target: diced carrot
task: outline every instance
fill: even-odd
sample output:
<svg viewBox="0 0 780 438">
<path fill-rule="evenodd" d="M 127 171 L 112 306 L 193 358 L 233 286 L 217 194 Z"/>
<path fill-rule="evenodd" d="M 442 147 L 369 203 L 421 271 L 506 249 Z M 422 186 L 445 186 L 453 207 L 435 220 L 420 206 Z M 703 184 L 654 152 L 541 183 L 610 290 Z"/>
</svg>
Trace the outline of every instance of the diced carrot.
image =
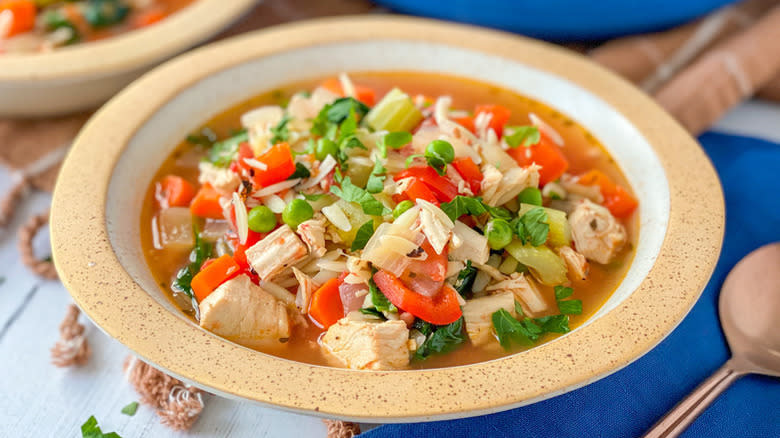
<svg viewBox="0 0 780 438">
<path fill-rule="evenodd" d="M 339 291 L 339 287 L 343 280 L 343 276 L 338 278 L 333 278 L 327 281 L 318 289 L 312 295 L 308 313 L 311 319 L 318 325 L 325 329 L 336 323 L 340 319 L 344 316 L 344 311 Z"/>
<path fill-rule="evenodd" d="M 206 218 L 219 219 L 223 219 L 224 218 L 222 206 L 220 205 L 219 200 L 221 196 L 210 184 L 206 183 L 199 190 L 196 194 L 190 205 L 190 209 L 193 215 Z"/>
<path fill-rule="evenodd" d="M 474 123 L 474 118 L 471 116 L 465 116 L 461 117 L 454 117 L 452 120 L 467 129 L 473 133 L 475 133 L 476 129 Z"/>
<path fill-rule="evenodd" d="M 539 169 L 540 181 L 540 185 L 542 186 L 559 178 L 568 168 L 569 164 L 560 147 L 555 144 L 544 135 L 542 134 L 539 143 L 531 146 L 522 146 L 506 150 L 520 165 L 525 167 L 535 163 L 542 167 Z"/>
<path fill-rule="evenodd" d="M 295 172 L 295 165 L 290 147 L 287 142 L 278 143 L 256 159 L 266 165 L 267 169 L 263 170 L 255 169 L 253 179 L 255 185 L 259 187 L 265 187 L 285 180 Z"/>
<path fill-rule="evenodd" d="M 614 183 L 609 176 L 596 169 L 593 169 L 578 177 L 577 182 L 583 185 L 590 186 L 598 186 L 604 199 L 603 205 L 616 217 L 622 218 L 628 216 L 635 210 L 638 205 L 638 201 L 625 189 L 621 186 Z"/>
<path fill-rule="evenodd" d="M 481 183 L 483 179 L 483 174 L 477 165 L 476 165 L 471 157 L 458 157 L 453 160 L 452 165 L 465 181 L 469 184 L 471 191 L 475 194 L 479 193 L 481 187 Z"/>
<path fill-rule="evenodd" d="M 143 12 L 142 12 L 134 17 L 131 24 L 133 28 L 140 28 L 149 26 L 158 22 L 165 18 L 168 15 L 161 9 L 157 8 Z"/>
<path fill-rule="evenodd" d="M 355 99 L 369 106 L 374 106 L 376 99 L 376 94 L 374 90 L 368 87 L 355 84 L 353 84 L 355 91 Z M 345 95 L 340 80 L 337 78 L 329 78 L 319 85 L 322 87 L 333 93 L 343 97 Z"/>
<path fill-rule="evenodd" d="M 230 255 L 225 254 L 209 263 L 208 265 L 204 264 L 200 271 L 193 278 L 191 282 L 191 287 L 198 302 L 202 301 L 220 285 L 230 279 L 236 276 L 240 272 L 241 268 Z"/>
<path fill-rule="evenodd" d="M 491 118 L 488 126 L 493 129 L 499 138 L 502 137 L 504 125 L 508 122 L 511 115 L 511 110 L 501 105 L 477 105 L 474 112 L 475 117 L 481 113 L 485 114 L 489 114 Z"/>
<path fill-rule="evenodd" d="M 29 31 L 34 28 L 36 16 L 36 6 L 34 1 L 28 0 L 0 0 L 0 12 L 9 11 L 12 17 L 10 29 L 8 37 Z"/>
<path fill-rule="evenodd" d="M 181 177 L 174 175 L 167 175 L 160 180 L 156 185 L 155 195 L 159 203 L 162 208 L 171 207 L 184 207 L 188 206 L 195 195 L 195 190 L 191 183 Z"/>
</svg>

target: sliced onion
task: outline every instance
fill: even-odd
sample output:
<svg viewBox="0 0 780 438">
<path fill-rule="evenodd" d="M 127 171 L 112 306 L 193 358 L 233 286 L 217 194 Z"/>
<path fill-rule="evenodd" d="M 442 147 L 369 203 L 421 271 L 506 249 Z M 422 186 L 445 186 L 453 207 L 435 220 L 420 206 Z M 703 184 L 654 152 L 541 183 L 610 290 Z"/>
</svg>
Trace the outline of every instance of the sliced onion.
<svg viewBox="0 0 780 438">
<path fill-rule="evenodd" d="M 316 264 L 320 269 L 332 271 L 340 273 L 346 271 L 346 262 L 342 260 L 343 261 L 323 260 L 321 259 L 316 262 Z"/>
<path fill-rule="evenodd" d="M 533 113 L 529 113 L 529 118 L 534 126 L 536 126 L 538 130 L 547 136 L 552 140 L 559 146 L 564 146 L 564 140 L 560 134 L 553 128 L 543 120 Z"/>
<path fill-rule="evenodd" d="M 351 311 L 359 310 L 362 306 L 369 287 L 364 283 L 356 284 L 342 283 L 339 287 L 339 292 L 344 310 L 345 315 Z"/>
<path fill-rule="evenodd" d="M 356 93 L 355 88 L 351 80 L 346 73 L 341 72 L 338 77 L 343 92 L 345 96 L 351 97 L 355 97 Z"/>
<path fill-rule="evenodd" d="M 276 125 L 282 118 L 284 114 L 284 110 L 278 106 L 263 106 L 251 110 L 243 114 L 240 118 L 241 125 L 246 128 L 251 128 L 258 124 L 262 124 L 268 126 Z"/>
<path fill-rule="evenodd" d="M 295 296 L 283 287 L 275 283 L 261 280 L 259 285 L 266 291 L 287 305 L 294 305 L 295 301 Z"/>
<path fill-rule="evenodd" d="M 248 216 L 246 207 L 237 192 L 233 192 L 232 197 L 232 201 L 235 213 L 236 225 L 240 243 L 245 244 L 247 240 L 249 228 L 248 225 Z"/>
</svg>

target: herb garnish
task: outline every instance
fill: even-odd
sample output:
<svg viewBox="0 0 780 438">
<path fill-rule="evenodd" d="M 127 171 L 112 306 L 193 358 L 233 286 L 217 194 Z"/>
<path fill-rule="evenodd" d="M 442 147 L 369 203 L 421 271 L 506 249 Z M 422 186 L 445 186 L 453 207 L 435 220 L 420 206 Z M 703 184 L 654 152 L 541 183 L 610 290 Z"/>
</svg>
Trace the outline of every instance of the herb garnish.
<svg viewBox="0 0 780 438">
<path fill-rule="evenodd" d="M 422 344 L 418 346 L 414 354 L 414 358 L 418 360 L 424 360 L 434 353 L 446 353 L 452 351 L 465 341 L 465 337 L 463 333 L 463 317 L 450 324 L 442 326 L 436 326 L 424 321 L 417 319 L 412 326 L 426 336 L 426 340 Z"/>
<path fill-rule="evenodd" d="M 376 216 L 383 216 L 391 213 L 391 211 L 375 198 L 367 191 L 351 183 L 350 177 L 339 178 L 337 173 L 336 180 L 340 183 L 341 187 L 334 185 L 330 187 L 330 192 L 346 201 L 358 203 L 362 208 L 364 213 Z"/>
<path fill-rule="evenodd" d="M 193 308 L 197 311 L 197 306 L 191 286 L 192 279 L 199 271 L 203 263 L 207 259 L 211 256 L 212 250 L 212 244 L 200 238 L 199 232 L 194 223 L 193 230 L 195 233 L 195 245 L 189 256 L 190 263 L 179 270 L 171 286 L 174 291 L 184 293 L 193 300 Z"/>
<path fill-rule="evenodd" d="M 286 113 L 276 126 L 269 128 L 272 136 L 269 143 L 274 144 L 281 142 L 289 140 L 289 129 L 287 125 L 291 119 Z"/>
<path fill-rule="evenodd" d="M 120 438 L 122 437 L 115 432 L 103 433 L 101 429 L 98 425 L 97 421 L 94 416 L 90 416 L 88 420 L 81 426 L 82 438 Z"/>
<path fill-rule="evenodd" d="M 217 136 L 210 128 L 206 127 L 201 130 L 200 133 L 196 133 L 190 134 L 186 137 L 186 141 L 192 144 L 209 148 L 217 141 Z"/>
<path fill-rule="evenodd" d="M 374 221 L 370 220 L 365 223 L 359 228 L 353 241 L 351 246 L 350 251 L 355 251 L 363 249 L 370 239 L 374 232 Z"/>
<path fill-rule="evenodd" d="M 370 193 L 374 194 L 379 193 L 384 189 L 384 181 L 387 176 L 381 175 L 387 171 L 378 159 L 375 163 L 366 185 L 366 190 Z"/>
<path fill-rule="evenodd" d="M 134 401 L 122 408 L 121 413 L 130 416 L 134 416 L 136 412 L 139 405 L 138 401 Z"/>
<path fill-rule="evenodd" d="M 473 284 L 477 274 L 477 268 L 473 266 L 470 260 L 467 260 L 464 268 L 458 273 L 457 278 L 453 286 L 454 288 L 461 296 L 466 297 L 471 295 Z"/>
<path fill-rule="evenodd" d="M 375 309 L 380 312 L 387 312 L 394 313 L 398 311 L 397 307 L 388 300 L 387 298 L 376 285 L 372 278 L 369 282 L 369 289 L 371 300 L 373 304 Z"/>
<path fill-rule="evenodd" d="M 240 132 L 233 136 L 219 142 L 213 144 L 213 145 L 206 156 L 206 160 L 219 167 L 228 167 L 237 154 L 239 148 L 239 144 L 248 140 L 248 135 L 246 131 L 243 132 Z"/>
<path fill-rule="evenodd" d="M 567 333 L 570 331 L 569 324 L 569 316 L 566 314 L 561 314 L 534 318 L 524 317 L 524 313 L 522 308 L 519 303 L 515 301 L 515 310 L 518 316 L 517 318 L 513 317 L 508 311 L 502 308 L 492 314 L 492 322 L 500 343 L 505 350 L 510 349 L 512 342 L 524 346 L 531 346 L 543 335 L 547 333 Z"/>
<path fill-rule="evenodd" d="M 452 201 L 440 204 L 440 207 L 450 219 L 454 221 L 465 214 L 469 214 L 475 216 L 479 216 L 487 212 L 487 210 L 479 197 L 472 197 L 457 195 Z"/>
<path fill-rule="evenodd" d="M 557 304 L 560 312 L 565 315 L 576 314 L 582 314 L 582 301 L 578 299 L 573 299 L 565 300 L 573 294 L 573 290 L 571 287 L 555 286 L 554 291 Z"/>
<path fill-rule="evenodd" d="M 308 168 L 303 164 L 298 161 L 295 165 L 295 172 L 286 179 L 288 180 L 303 178 L 308 178 L 311 174 Z"/>
<path fill-rule="evenodd" d="M 380 153 L 383 158 L 387 156 L 387 148 L 398 149 L 404 146 L 412 141 L 412 134 L 404 131 L 400 131 L 396 132 L 390 132 L 377 141 L 377 148 L 379 149 Z"/>
<path fill-rule="evenodd" d="M 513 221 L 514 229 L 523 244 L 529 242 L 534 246 L 538 246 L 543 245 L 546 241 L 549 233 L 548 214 L 542 207 L 537 207 L 530 210 L 520 217 Z"/>
<path fill-rule="evenodd" d="M 520 146 L 528 147 L 540 142 L 540 133 L 536 126 L 519 126 L 509 127 L 505 127 L 505 132 L 508 130 L 512 130 L 511 134 L 504 135 L 504 139 L 509 146 L 513 148 Z"/>
</svg>

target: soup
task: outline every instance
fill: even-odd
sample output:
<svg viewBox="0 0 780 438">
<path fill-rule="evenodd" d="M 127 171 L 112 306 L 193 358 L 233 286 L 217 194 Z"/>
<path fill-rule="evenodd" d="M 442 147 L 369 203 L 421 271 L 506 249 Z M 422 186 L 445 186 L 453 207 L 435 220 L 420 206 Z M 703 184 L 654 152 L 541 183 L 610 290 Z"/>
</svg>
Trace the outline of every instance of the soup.
<svg viewBox="0 0 780 438">
<path fill-rule="evenodd" d="M 43 52 L 59 47 L 108 38 L 122 33 L 152 25 L 191 3 L 194 0 L 90 0 L 72 1 L 50 0 L 0 0 L 0 53 L 20 53 Z"/>
<path fill-rule="evenodd" d="M 179 307 L 205 329 L 250 348 L 297 361 L 358 369 L 399 369 L 443 367 L 485 361 L 527 349 L 571 331 L 594 313 L 617 287 L 629 267 L 637 234 L 636 201 L 621 171 L 596 139 L 577 123 L 544 104 L 496 86 L 456 77 L 416 73 L 358 73 L 292 85 L 252 98 L 212 119 L 181 143 L 163 164 L 148 188 L 141 217 L 141 238 L 147 262 L 157 281 Z"/>
</svg>

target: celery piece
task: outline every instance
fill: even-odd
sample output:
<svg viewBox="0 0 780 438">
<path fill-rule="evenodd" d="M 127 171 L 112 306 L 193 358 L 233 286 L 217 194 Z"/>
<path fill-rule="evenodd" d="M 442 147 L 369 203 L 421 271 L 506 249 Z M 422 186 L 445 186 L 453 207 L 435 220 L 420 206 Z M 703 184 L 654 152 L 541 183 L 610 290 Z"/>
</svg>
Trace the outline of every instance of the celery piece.
<svg viewBox="0 0 780 438">
<path fill-rule="evenodd" d="M 553 247 L 567 246 L 571 246 L 571 229 L 565 212 L 551 208 L 543 207 L 548 216 L 548 220 L 546 223 L 550 226 L 547 243 Z M 518 217 L 533 209 L 539 207 L 535 205 L 522 203 L 518 212 Z"/>
<path fill-rule="evenodd" d="M 509 275 L 515 272 L 518 266 L 518 262 L 515 258 L 510 255 L 509 254 L 499 266 L 498 269 L 502 274 Z"/>
<path fill-rule="evenodd" d="M 336 231 L 339 236 L 346 245 L 351 246 L 361 226 L 375 218 L 363 212 L 361 206 L 353 202 L 348 202 L 340 198 L 335 204 L 343 211 L 349 221 L 351 226 L 351 230 L 346 232 L 337 228 Z M 381 222 L 375 221 L 375 227 Z"/>
<path fill-rule="evenodd" d="M 567 282 L 567 270 L 564 261 L 547 246 L 541 246 L 535 247 L 530 244 L 523 245 L 519 240 L 515 240 L 504 248 L 513 257 L 520 263 L 528 267 L 534 277 L 542 283 L 549 286 L 559 285 Z"/>
<path fill-rule="evenodd" d="M 365 124 L 376 131 L 411 131 L 423 118 L 422 114 L 413 103 L 409 96 L 397 88 L 394 88 L 383 97 L 381 101 L 368 112 L 363 120 Z"/>
</svg>

